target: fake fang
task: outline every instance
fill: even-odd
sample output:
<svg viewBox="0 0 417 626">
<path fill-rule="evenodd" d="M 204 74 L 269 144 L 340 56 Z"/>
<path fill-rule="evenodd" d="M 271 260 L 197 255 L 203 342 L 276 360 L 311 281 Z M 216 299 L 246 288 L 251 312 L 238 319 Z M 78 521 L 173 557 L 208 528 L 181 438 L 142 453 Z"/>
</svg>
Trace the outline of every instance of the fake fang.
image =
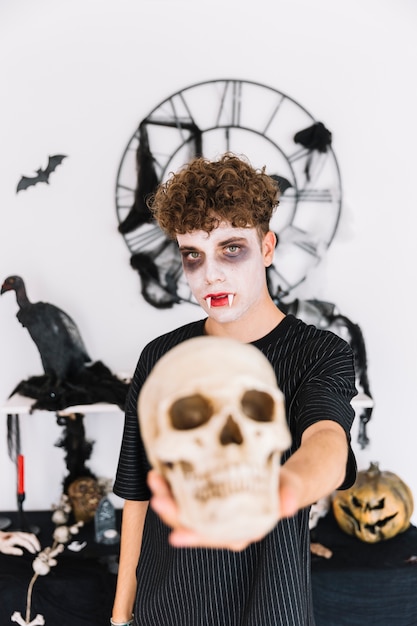
<svg viewBox="0 0 417 626">
<path fill-rule="evenodd" d="M 213 307 L 219 307 L 227 305 L 231 307 L 233 303 L 234 295 L 230 293 L 228 294 L 219 294 L 205 297 L 209 310 Z"/>
</svg>

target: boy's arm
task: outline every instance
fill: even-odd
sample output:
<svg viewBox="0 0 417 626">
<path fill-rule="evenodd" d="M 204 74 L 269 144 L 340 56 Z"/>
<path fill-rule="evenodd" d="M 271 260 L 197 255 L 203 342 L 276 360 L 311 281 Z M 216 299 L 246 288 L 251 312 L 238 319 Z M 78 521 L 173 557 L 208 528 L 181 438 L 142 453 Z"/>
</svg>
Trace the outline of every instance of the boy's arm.
<svg viewBox="0 0 417 626">
<path fill-rule="evenodd" d="M 135 601 L 137 584 L 136 577 L 136 570 L 141 549 L 143 530 L 146 515 L 148 507 L 148 502 L 144 501 L 134 501 L 126 500 L 123 509 L 121 532 L 121 539 L 119 565 L 115 598 L 113 607 L 112 618 L 113 622 L 128 622 L 131 618 Z"/>
<path fill-rule="evenodd" d="M 291 456 L 281 468 L 283 483 L 279 490 L 290 490 L 296 499 L 297 510 L 313 504 L 321 498 L 330 494 L 342 484 L 345 476 L 348 454 L 348 443 L 346 433 L 338 423 L 328 420 L 322 420 L 307 428 L 303 434 L 300 448 Z M 283 514 L 282 517 L 287 517 L 293 514 L 288 515 Z M 285 494 L 281 494 L 281 498 L 285 498 Z"/>
</svg>

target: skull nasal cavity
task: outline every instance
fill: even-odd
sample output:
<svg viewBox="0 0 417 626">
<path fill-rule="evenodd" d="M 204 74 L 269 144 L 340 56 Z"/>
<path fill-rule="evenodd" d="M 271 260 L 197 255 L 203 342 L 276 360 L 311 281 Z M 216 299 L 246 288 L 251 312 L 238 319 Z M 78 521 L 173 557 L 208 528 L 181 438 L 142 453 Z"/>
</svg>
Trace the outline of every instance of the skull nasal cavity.
<svg viewBox="0 0 417 626">
<path fill-rule="evenodd" d="M 213 413 L 213 409 L 210 401 L 200 394 L 195 394 L 176 400 L 171 406 L 169 412 L 170 417 L 173 428 L 179 430 L 188 430 L 196 428 L 203 425 L 209 420 Z"/>
<path fill-rule="evenodd" d="M 223 445 L 227 445 L 232 443 L 240 445 L 243 441 L 242 435 L 238 425 L 231 416 L 229 416 L 226 423 L 223 428 L 220 434 L 220 443 Z"/>
</svg>

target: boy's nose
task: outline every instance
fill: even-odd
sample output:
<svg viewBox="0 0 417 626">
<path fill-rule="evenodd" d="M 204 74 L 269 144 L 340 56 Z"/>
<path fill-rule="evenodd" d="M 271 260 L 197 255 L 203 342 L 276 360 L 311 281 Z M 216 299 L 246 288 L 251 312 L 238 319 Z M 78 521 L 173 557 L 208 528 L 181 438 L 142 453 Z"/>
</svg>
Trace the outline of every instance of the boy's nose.
<svg viewBox="0 0 417 626">
<path fill-rule="evenodd" d="M 213 284 L 217 282 L 222 282 L 224 279 L 224 274 L 218 262 L 212 261 L 207 261 L 205 269 L 205 279 L 207 284 Z"/>
</svg>

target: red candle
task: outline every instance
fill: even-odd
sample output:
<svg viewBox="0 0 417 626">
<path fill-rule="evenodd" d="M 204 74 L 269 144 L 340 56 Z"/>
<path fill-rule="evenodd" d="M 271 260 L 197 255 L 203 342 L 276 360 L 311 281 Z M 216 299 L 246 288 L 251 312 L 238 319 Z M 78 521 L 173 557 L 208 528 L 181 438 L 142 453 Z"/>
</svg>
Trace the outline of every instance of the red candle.
<svg viewBox="0 0 417 626">
<path fill-rule="evenodd" d="M 18 495 L 21 495 L 25 493 L 24 488 L 24 456 L 20 454 L 19 454 L 17 458 L 17 463 L 18 485 Z"/>
</svg>

